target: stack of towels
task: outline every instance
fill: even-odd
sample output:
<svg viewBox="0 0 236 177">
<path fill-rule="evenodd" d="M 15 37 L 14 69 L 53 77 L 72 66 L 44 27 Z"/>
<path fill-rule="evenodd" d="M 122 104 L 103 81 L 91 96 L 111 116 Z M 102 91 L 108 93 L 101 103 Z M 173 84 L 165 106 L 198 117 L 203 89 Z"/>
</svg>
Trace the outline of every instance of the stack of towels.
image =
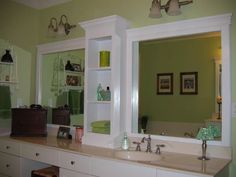
<svg viewBox="0 0 236 177">
<path fill-rule="evenodd" d="M 110 121 L 108 120 L 101 120 L 99 121 L 95 121 L 91 123 L 92 131 L 94 133 L 106 134 L 110 134 Z"/>
</svg>

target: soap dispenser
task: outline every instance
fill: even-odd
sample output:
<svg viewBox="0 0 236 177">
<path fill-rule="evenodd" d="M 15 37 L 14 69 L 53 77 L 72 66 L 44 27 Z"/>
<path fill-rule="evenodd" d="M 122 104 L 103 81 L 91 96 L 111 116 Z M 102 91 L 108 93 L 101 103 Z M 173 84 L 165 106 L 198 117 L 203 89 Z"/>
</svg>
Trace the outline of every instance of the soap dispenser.
<svg viewBox="0 0 236 177">
<path fill-rule="evenodd" d="M 121 146 L 122 150 L 128 150 L 129 148 L 129 144 L 130 146 L 129 142 L 130 143 L 126 132 L 125 131 L 123 139 L 121 143 Z"/>
</svg>

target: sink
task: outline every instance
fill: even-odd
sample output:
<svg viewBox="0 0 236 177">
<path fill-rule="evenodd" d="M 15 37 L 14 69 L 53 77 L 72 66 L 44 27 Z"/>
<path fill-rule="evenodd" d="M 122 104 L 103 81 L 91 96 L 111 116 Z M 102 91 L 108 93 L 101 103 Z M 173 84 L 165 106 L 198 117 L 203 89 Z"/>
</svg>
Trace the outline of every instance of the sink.
<svg viewBox="0 0 236 177">
<path fill-rule="evenodd" d="M 116 151 L 114 155 L 117 158 L 129 160 L 134 161 L 156 161 L 161 160 L 161 156 L 154 153 L 149 153 L 137 151 Z"/>
</svg>

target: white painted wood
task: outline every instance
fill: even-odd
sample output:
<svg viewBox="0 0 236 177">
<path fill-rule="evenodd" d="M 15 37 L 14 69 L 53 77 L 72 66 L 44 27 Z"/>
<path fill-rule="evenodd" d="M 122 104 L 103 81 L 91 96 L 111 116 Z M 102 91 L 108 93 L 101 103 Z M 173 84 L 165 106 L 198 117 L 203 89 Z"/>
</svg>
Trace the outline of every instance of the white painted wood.
<svg viewBox="0 0 236 177">
<path fill-rule="evenodd" d="M 71 171 L 66 169 L 60 168 L 60 171 L 59 176 L 62 177 L 92 177 L 92 176 L 87 174 Z"/>
<path fill-rule="evenodd" d="M 41 162 L 46 163 L 53 165 L 58 165 L 59 163 L 59 153 L 58 151 L 54 149 L 48 148 L 42 146 L 38 146 L 29 144 L 21 144 L 21 156 L 23 156 L 25 158 L 30 159 L 32 160 Z"/>
<path fill-rule="evenodd" d="M 126 20 L 121 17 L 113 15 L 113 16 L 105 17 L 84 22 L 79 24 L 85 29 L 86 38 L 85 67 L 85 100 L 84 111 L 85 109 L 84 118 L 84 135 L 82 143 L 87 144 L 98 146 L 108 147 L 110 148 L 114 147 L 114 140 L 120 133 L 120 91 L 121 86 L 120 82 L 121 76 L 121 70 L 120 65 L 121 61 L 124 57 L 124 53 L 122 47 L 125 41 L 125 30 L 128 28 L 129 24 Z M 108 135 L 100 134 L 91 132 L 90 123 L 97 120 L 110 120 L 110 134 Z M 97 102 L 97 88 L 100 82 L 104 90 L 108 86 L 110 87 L 111 95 L 111 99 L 110 103 L 106 102 L 101 103 Z M 102 68 L 99 67 L 99 52 L 102 50 L 106 50 L 110 51 L 110 67 Z"/>
<path fill-rule="evenodd" d="M 36 72 L 36 102 L 37 104 L 41 104 L 42 94 L 42 65 L 43 55 L 52 53 L 68 51 L 70 50 L 83 49 L 85 48 L 85 42 L 84 38 L 77 38 L 73 39 L 56 42 L 43 44 L 37 46 L 37 58 L 36 65 L 37 63 Z"/>
<path fill-rule="evenodd" d="M 186 172 L 182 172 L 178 171 L 180 172 L 176 172 L 165 170 L 163 170 L 157 169 L 157 177 L 212 177 L 209 175 L 199 174 L 198 176 L 196 173 L 196 175 Z"/>
<path fill-rule="evenodd" d="M 222 141 L 211 141 L 207 144 L 226 147 L 230 147 L 231 143 L 231 125 L 230 127 L 231 119 L 231 85 L 230 74 L 231 70 L 230 65 L 231 61 L 230 54 L 230 34 L 231 14 L 225 14 L 216 16 L 187 20 L 169 23 L 149 26 L 127 30 L 127 46 L 126 59 L 125 67 L 127 76 L 124 83 L 126 87 L 126 94 L 125 92 L 126 101 L 124 102 L 125 106 L 125 111 L 126 129 L 130 136 L 136 137 L 140 137 L 142 136 L 132 132 L 132 119 L 133 115 L 132 111 L 138 109 L 133 106 L 133 102 L 138 98 L 134 96 L 137 95 L 135 90 L 133 91 L 133 86 L 132 84 L 134 80 L 133 71 L 132 64 L 133 66 L 133 61 L 137 55 L 133 53 L 137 48 L 137 42 L 140 41 L 154 39 L 159 39 L 180 36 L 196 34 L 211 32 L 221 32 L 222 62 L 222 95 L 223 99 L 222 108 L 222 118 L 223 116 L 222 125 Z M 202 142 L 194 139 L 180 138 L 153 135 L 152 138 L 158 140 L 163 140 L 171 144 L 171 142 L 180 142 L 189 143 L 200 144 Z M 183 149 L 178 151 L 184 153 Z"/>
<path fill-rule="evenodd" d="M 92 174 L 101 177 L 145 177 L 143 176 L 152 177 L 157 177 L 156 174 L 156 170 L 155 168 L 147 167 L 140 165 L 135 165 L 127 163 L 118 162 L 110 160 L 100 159 L 97 158 L 92 160 Z"/>
<path fill-rule="evenodd" d="M 1 158 L 0 167 L 0 173 L 1 173 L 8 176 L 15 177 L 19 177 L 20 171 L 20 157 L 15 156 L 0 152 L 0 160 Z"/>
<path fill-rule="evenodd" d="M 64 152 L 60 151 L 59 154 L 59 166 L 63 168 L 75 171 L 89 174 L 91 170 L 91 164 L 90 166 L 91 160 L 88 156 L 84 156 L 67 152 Z"/>
<path fill-rule="evenodd" d="M 20 144 L 16 142 L 4 140 L 0 140 L 0 152 L 2 152 L 14 155 L 20 155 Z"/>
</svg>

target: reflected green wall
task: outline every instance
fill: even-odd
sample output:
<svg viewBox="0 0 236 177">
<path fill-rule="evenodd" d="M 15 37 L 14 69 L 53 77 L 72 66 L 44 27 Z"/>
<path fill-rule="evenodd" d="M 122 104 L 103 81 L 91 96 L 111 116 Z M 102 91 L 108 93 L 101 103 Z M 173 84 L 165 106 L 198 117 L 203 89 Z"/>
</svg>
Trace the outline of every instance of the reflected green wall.
<svg viewBox="0 0 236 177">
<path fill-rule="evenodd" d="M 67 104 L 68 104 L 67 99 L 68 98 L 61 99 L 60 104 L 58 101 L 58 96 L 63 94 L 66 90 L 68 88 L 64 87 L 65 82 L 65 79 L 64 66 L 69 59 L 71 63 L 81 64 L 83 70 L 84 66 L 84 60 L 85 54 L 84 49 L 79 49 L 81 50 L 75 50 L 63 52 L 48 54 L 43 56 L 42 69 L 42 105 L 45 106 L 53 107 L 53 108 Z M 82 114 L 79 114 L 75 115 L 71 115 L 71 125 L 83 125 L 83 116 Z M 51 113 L 49 110 L 48 123 L 51 123 Z M 81 76 L 81 82 L 83 82 L 83 76 Z M 62 61 L 64 62 L 59 62 Z"/>
<path fill-rule="evenodd" d="M 1 23 L 0 34 L 0 38 L 5 39 L 9 39 L 16 45 L 31 53 L 33 57 L 31 63 L 31 84 L 30 93 L 31 103 L 34 103 L 35 88 L 35 59 L 36 61 L 35 53 L 36 49 L 34 45 L 48 42 L 84 36 L 84 32 L 79 26 L 71 32 L 69 36 L 63 37 L 51 38 L 47 37 L 47 27 L 49 23 L 49 18 L 54 17 L 59 18 L 62 14 L 66 14 L 69 18 L 69 22 L 72 24 L 77 24 L 82 21 L 99 17 L 116 14 L 126 18 L 132 22 L 133 27 L 138 27 L 142 26 L 172 22 L 183 20 L 228 13 L 233 13 L 231 29 L 231 64 L 232 72 L 231 70 L 232 90 L 232 101 L 236 103 L 236 69 L 236 50 L 232 50 L 236 48 L 236 20 L 235 16 L 236 12 L 236 0 L 194 0 L 194 3 L 187 6 L 180 7 L 183 13 L 178 16 L 168 16 L 163 10 L 163 17 L 159 19 L 154 19 L 148 18 L 148 14 L 151 3 L 152 0 L 83 0 L 72 0 L 71 2 L 60 5 L 42 10 L 36 10 L 16 3 L 10 0 L 0 0 L 0 17 Z M 231 177 L 236 176 L 236 120 L 234 117 L 231 124 L 232 126 L 232 144 L 233 160 L 231 164 Z M 167 0 L 162 0 L 162 4 L 165 4 Z"/>
<path fill-rule="evenodd" d="M 157 121 L 204 123 L 204 120 L 211 118 L 213 112 L 215 112 L 215 68 L 214 58 L 217 58 L 218 52 L 221 45 L 220 37 L 212 37 L 208 38 L 191 39 L 178 39 L 142 42 L 140 44 L 140 66 L 139 104 L 139 111 L 140 115 L 147 115 L 151 121 Z M 180 95 L 180 72 L 198 72 L 198 95 Z M 157 90 L 157 73 L 173 73 L 173 95 L 162 95 L 156 94 Z"/>
</svg>

